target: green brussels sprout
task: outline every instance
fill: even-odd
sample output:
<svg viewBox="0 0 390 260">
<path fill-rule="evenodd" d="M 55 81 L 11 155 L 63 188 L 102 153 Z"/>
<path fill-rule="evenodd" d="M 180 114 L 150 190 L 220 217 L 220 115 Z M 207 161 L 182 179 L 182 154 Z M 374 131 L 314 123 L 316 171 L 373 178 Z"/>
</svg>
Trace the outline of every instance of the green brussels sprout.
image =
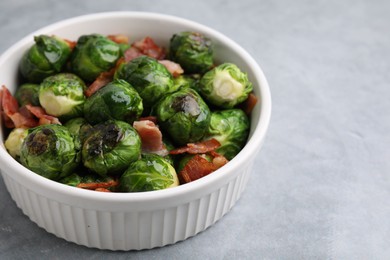
<svg viewBox="0 0 390 260">
<path fill-rule="evenodd" d="M 141 56 L 134 59 L 127 63 L 120 65 L 115 74 L 115 78 L 122 79 L 128 82 L 136 89 L 143 100 L 144 107 L 149 108 L 153 105 L 165 94 L 175 91 L 172 76 L 165 66 L 161 64 L 155 59 L 145 56 Z"/>
<path fill-rule="evenodd" d="M 180 64 L 186 73 L 200 73 L 202 74 L 210 69 L 213 65 L 213 48 L 211 40 L 205 36 L 197 32 L 182 32 L 173 35 L 170 41 L 169 51 L 170 59 Z"/>
<path fill-rule="evenodd" d="M 9 134 L 4 144 L 10 155 L 14 158 L 18 160 L 20 156 L 22 144 L 24 140 L 28 133 L 28 130 L 23 128 L 14 128 Z"/>
<path fill-rule="evenodd" d="M 63 184 L 75 187 L 80 183 L 82 182 L 82 177 L 76 173 L 74 173 L 70 175 L 63 178 L 57 181 Z"/>
<path fill-rule="evenodd" d="M 242 72 L 237 66 L 231 63 L 225 63 L 218 66 L 204 74 L 200 81 L 199 87 L 200 93 L 205 99 L 209 103 L 222 108 L 231 108 L 247 99 L 248 95 L 252 92 L 253 88 L 252 83 L 248 79 L 247 74 Z"/>
<path fill-rule="evenodd" d="M 179 184 L 178 178 L 175 170 L 171 164 L 160 156 L 153 154 L 144 154 L 141 159 L 137 161 L 132 163 L 119 179 L 120 187 L 119 185 L 119 190 L 123 192 L 139 192 L 159 190 L 178 186 Z"/>
<path fill-rule="evenodd" d="M 27 137 L 23 141 L 21 149 L 20 160 L 23 165 L 38 174 L 49 179 L 56 180 L 72 174 L 74 169 L 79 165 L 79 160 L 77 151 L 76 151 L 73 139 L 67 128 L 61 125 L 52 124 L 48 125 L 44 125 L 29 129 Z"/>
<path fill-rule="evenodd" d="M 143 111 L 143 105 L 142 100 L 138 93 L 130 84 L 123 80 L 116 79 L 100 89 L 90 97 L 86 101 L 84 105 L 84 113 L 85 117 L 90 123 L 94 124 L 111 119 L 115 119 L 127 122 L 132 123 L 140 117 Z"/>
<path fill-rule="evenodd" d="M 116 120 L 111 120 L 95 125 L 90 131 L 83 144 L 82 151 L 82 159 L 85 167 L 102 176 L 107 176 L 107 174 L 120 174 L 127 168 L 130 163 L 138 159 L 141 153 L 141 140 L 136 130 L 128 123 Z"/>
<path fill-rule="evenodd" d="M 15 95 L 16 100 L 17 99 L 19 106 L 23 106 L 29 104 L 33 105 L 34 106 L 38 106 L 40 105 L 39 100 L 39 90 L 40 86 L 39 84 L 25 83 L 27 84 L 23 84 L 17 88 Z"/>
<path fill-rule="evenodd" d="M 211 117 L 208 133 L 208 138 L 214 138 L 219 141 L 221 145 L 216 151 L 221 154 L 225 156 L 229 161 L 242 149 L 246 142 L 249 132 L 249 128 L 250 124 L 249 120 L 247 116 L 242 110 L 238 109 L 230 109 L 226 110 L 212 112 Z"/>
<path fill-rule="evenodd" d="M 55 36 L 40 35 L 34 37 L 35 43 L 23 56 L 20 64 L 20 71 L 23 77 L 30 82 L 36 83 L 40 83 L 43 79 L 47 77 L 55 74 L 61 71 L 71 54 L 71 49 L 66 41 Z"/>
<path fill-rule="evenodd" d="M 71 57 L 71 65 L 72 71 L 79 76 L 84 80 L 90 82 L 94 81 L 102 72 L 107 71 L 114 67 L 121 54 L 121 50 L 119 45 L 111 40 L 101 35 L 95 34 L 87 35 L 81 36 L 78 40 Z"/>
<path fill-rule="evenodd" d="M 39 101 L 41 105 L 45 110 L 48 114 L 66 119 L 77 117 L 82 115 L 83 111 L 83 105 L 85 101 L 84 91 L 86 87 L 83 81 L 77 76 L 73 74 L 69 73 L 61 73 L 48 77 L 40 84 L 39 95 Z"/>
<path fill-rule="evenodd" d="M 175 78 L 174 79 L 174 86 L 175 90 L 178 90 L 184 88 L 191 88 L 199 92 L 199 88 L 198 86 L 200 78 L 200 75 L 198 74 L 192 74 L 190 75 L 181 75 Z"/>
<path fill-rule="evenodd" d="M 190 142 L 195 142 L 201 140 L 209 127 L 210 117 L 210 111 L 207 105 L 199 95 L 197 92 L 190 88 L 186 88 L 165 96 L 156 106 L 153 110 L 153 112 L 157 117 L 162 129 L 168 133 L 173 141 L 178 145 L 184 145 Z"/>
<path fill-rule="evenodd" d="M 86 120 L 87 119 L 80 117 L 75 118 L 71 119 L 64 124 L 65 127 L 67 127 L 73 138 L 75 143 L 75 147 L 77 150 L 81 150 L 82 145 L 85 140 L 87 135 L 88 135 L 89 131 L 92 127 Z"/>
</svg>

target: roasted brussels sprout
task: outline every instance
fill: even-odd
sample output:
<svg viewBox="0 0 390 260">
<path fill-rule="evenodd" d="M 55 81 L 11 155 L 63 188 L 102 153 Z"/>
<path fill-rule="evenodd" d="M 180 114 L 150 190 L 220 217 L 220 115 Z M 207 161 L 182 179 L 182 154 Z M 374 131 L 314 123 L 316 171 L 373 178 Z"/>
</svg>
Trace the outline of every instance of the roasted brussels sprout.
<svg viewBox="0 0 390 260">
<path fill-rule="evenodd" d="M 19 105 L 22 106 L 29 104 L 33 105 L 34 106 L 39 106 L 39 89 L 40 85 L 39 84 L 25 83 L 27 84 L 23 84 L 17 88 L 15 95 L 15 97 L 17 100 Z"/>
<path fill-rule="evenodd" d="M 212 104 L 221 108 L 232 108 L 236 105 L 246 100 L 249 94 L 253 89 L 252 83 L 248 79 L 247 74 L 242 72 L 237 66 L 231 63 L 225 63 L 218 66 L 204 74 L 200 81 L 199 88 L 200 94 L 204 97 L 206 101 Z"/>
<path fill-rule="evenodd" d="M 177 90 L 184 88 L 191 88 L 197 91 L 198 93 L 199 89 L 198 86 L 200 78 L 200 75 L 198 74 L 193 74 L 191 75 L 181 75 L 175 78 L 174 79 L 174 88 Z"/>
<path fill-rule="evenodd" d="M 123 192 L 140 192 L 158 190 L 174 187 L 179 185 L 178 177 L 175 170 L 171 164 L 161 157 L 157 155 L 151 154 L 144 154 L 141 159 L 137 161 L 132 163 L 119 179 L 120 187 L 119 185 L 119 190 Z"/>
<path fill-rule="evenodd" d="M 9 134 L 4 144 L 10 155 L 14 158 L 18 160 L 20 156 L 21 151 L 21 147 L 24 140 L 28 133 L 28 130 L 23 128 L 14 128 Z"/>
<path fill-rule="evenodd" d="M 128 83 L 126 81 L 117 79 L 109 83 L 104 87 L 100 89 L 90 97 L 86 101 L 84 105 L 84 113 L 85 117 L 90 123 L 94 124 L 111 119 L 115 119 L 127 122 L 131 124 L 140 117 L 143 111 L 143 105 L 142 100 L 137 91 Z"/>
<path fill-rule="evenodd" d="M 71 53 L 71 49 L 66 41 L 55 36 L 42 35 L 34 37 L 35 43 L 23 56 L 20 65 L 20 69 L 22 76 L 30 82 L 39 83 L 45 78 L 61 71 L 68 59 Z"/>
<path fill-rule="evenodd" d="M 82 181 L 82 177 L 76 173 L 74 173 L 70 175 L 63 178 L 57 181 L 63 184 L 75 187 Z"/>
<path fill-rule="evenodd" d="M 71 57 L 71 63 L 70 65 L 73 72 L 79 76 L 84 80 L 90 82 L 94 81 L 102 72 L 107 71 L 114 67 L 117 61 L 121 54 L 121 50 L 119 45 L 111 40 L 101 35 L 95 34 L 87 35 L 81 36 L 78 40 Z"/>
<path fill-rule="evenodd" d="M 120 65 L 115 74 L 115 78 L 122 79 L 128 82 L 136 89 L 143 100 L 144 107 L 149 108 L 153 105 L 164 95 L 175 91 L 172 76 L 165 66 L 161 64 L 156 60 L 147 56 L 141 56 L 134 59 L 127 63 Z"/>
<path fill-rule="evenodd" d="M 86 120 L 85 118 L 81 117 L 77 117 L 69 120 L 63 125 L 68 129 L 71 134 L 73 138 L 75 143 L 75 147 L 77 150 L 81 150 L 82 145 L 86 138 L 89 132 L 92 127 Z"/>
<path fill-rule="evenodd" d="M 83 144 L 82 151 L 82 159 L 85 167 L 102 176 L 106 176 L 108 173 L 113 174 L 120 174 L 127 168 L 130 163 L 138 159 L 141 153 L 141 141 L 139 136 L 135 129 L 128 123 L 116 120 L 111 120 L 95 125 L 90 131 Z"/>
<path fill-rule="evenodd" d="M 70 175 L 79 163 L 78 153 L 76 151 L 72 136 L 66 127 L 59 125 L 52 124 L 50 125 L 44 125 L 29 129 L 27 137 L 24 140 L 21 149 L 20 162 L 26 167 L 38 174 L 49 179 L 57 180 L 66 176 Z"/>
<path fill-rule="evenodd" d="M 182 32 L 173 35 L 170 41 L 169 54 L 171 59 L 176 62 L 180 64 L 186 73 L 200 73 L 202 74 L 211 68 L 213 64 L 213 49 L 211 40 L 205 36 L 197 32 Z"/>
<path fill-rule="evenodd" d="M 201 140 L 209 127 L 210 117 L 210 111 L 207 105 L 199 95 L 197 92 L 190 88 L 186 88 L 165 96 L 157 105 L 153 110 L 153 112 L 157 117 L 161 127 L 168 133 L 173 141 L 178 145 L 182 145 Z"/>
<path fill-rule="evenodd" d="M 83 81 L 77 76 L 73 74 L 69 73 L 60 73 L 53 76 L 48 77 L 40 84 L 39 95 L 39 101 L 41 105 L 45 110 L 49 114 L 58 117 L 62 117 L 66 119 L 77 117 L 82 115 L 83 109 L 83 105 L 85 101 L 84 90 L 86 87 Z"/>
<path fill-rule="evenodd" d="M 246 142 L 249 132 L 249 125 L 250 127 L 249 119 L 243 111 L 239 109 L 230 109 L 226 110 L 212 112 L 211 117 L 208 133 L 209 136 L 206 138 L 214 138 L 219 141 L 221 145 L 216 151 L 221 154 L 225 156 L 229 161 L 242 149 Z"/>
</svg>

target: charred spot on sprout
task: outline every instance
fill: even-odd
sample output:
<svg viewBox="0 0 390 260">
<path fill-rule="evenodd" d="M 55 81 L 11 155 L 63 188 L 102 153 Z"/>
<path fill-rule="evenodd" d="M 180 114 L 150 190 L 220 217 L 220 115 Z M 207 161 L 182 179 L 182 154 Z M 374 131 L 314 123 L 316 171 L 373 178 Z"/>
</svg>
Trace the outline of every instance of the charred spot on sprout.
<svg viewBox="0 0 390 260">
<path fill-rule="evenodd" d="M 82 160 L 85 167 L 102 176 L 107 176 L 107 174 L 121 174 L 130 163 L 138 159 L 141 153 L 141 141 L 139 136 L 135 129 L 132 126 L 125 122 L 116 120 L 111 120 L 95 125 L 89 132 L 83 144 L 82 151 Z"/>
<path fill-rule="evenodd" d="M 190 95 L 180 96 L 173 100 L 172 107 L 176 112 L 183 112 L 191 115 L 192 116 L 196 116 L 200 114 L 200 108 L 198 103 L 193 95 L 189 94 Z"/>
<path fill-rule="evenodd" d="M 210 118 L 210 111 L 207 105 L 199 95 L 197 92 L 189 88 L 187 89 L 183 89 L 165 96 L 160 101 L 153 110 L 153 112 L 157 117 L 161 127 L 164 131 L 168 133 L 172 140 L 178 145 L 183 145 L 190 142 L 195 142 L 201 140 L 208 129 Z"/>
<path fill-rule="evenodd" d="M 69 175 L 79 165 L 78 154 L 74 144 L 73 138 L 67 128 L 61 125 L 53 125 L 44 125 L 29 129 L 29 132 L 22 145 L 21 150 L 20 160 L 23 165 L 33 171 L 47 178 L 56 180 Z"/>
</svg>

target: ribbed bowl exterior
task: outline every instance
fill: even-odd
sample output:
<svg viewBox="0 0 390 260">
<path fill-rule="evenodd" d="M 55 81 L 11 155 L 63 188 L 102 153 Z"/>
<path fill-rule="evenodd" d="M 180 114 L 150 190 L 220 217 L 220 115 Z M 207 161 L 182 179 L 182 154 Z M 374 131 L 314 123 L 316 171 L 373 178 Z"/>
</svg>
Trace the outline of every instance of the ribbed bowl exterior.
<svg viewBox="0 0 390 260">
<path fill-rule="evenodd" d="M 96 209 L 85 209 L 60 202 L 38 194 L 17 182 L 8 174 L 2 174 L 6 186 L 12 198 L 27 216 L 40 227 L 53 234 L 68 241 L 89 247 L 113 250 L 135 250 L 155 248 L 175 243 L 197 234 L 213 224 L 229 211 L 240 197 L 247 183 L 250 173 L 250 167 L 247 167 L 236 177 L 215 191 L 193 201 L 164 209 L 145 211 L 113 212 Z"/>
</svg>

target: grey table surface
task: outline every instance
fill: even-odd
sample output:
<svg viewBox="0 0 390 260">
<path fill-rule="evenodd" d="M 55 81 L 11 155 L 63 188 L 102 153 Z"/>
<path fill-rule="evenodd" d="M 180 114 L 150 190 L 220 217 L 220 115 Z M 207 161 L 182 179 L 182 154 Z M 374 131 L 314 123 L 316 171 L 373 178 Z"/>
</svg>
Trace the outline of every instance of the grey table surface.
<svg viewBox="0 0 390 260">
<path fill-rule="evenodd" d="M 153 1 L 33 0 L 0 0 L 0 52 L 4 51 L 22 37 L 43 26 L 63 19 L 89 13 L 122 10 L 155 12 L 174 15 L 199 22 L 222 32 L 244 47 L 257 61 L 263 69 L 270 84 L 273 101 L 272 120 L 264 147 L 257 155 L 255 166 L 244 194 L 231 211 L 212 227 L 194 237 L 170 246 L 151 250 L 124 252 L 114 252 L 88 248 L 67 242 L 48 233 L 29 220 L 13 202 L 0 178 L 0 259 L 97 259 L 104 258 L 127 259 L 357 259 L 390 259 L 390 88 L 390 1 L 346 0 L 315 1 L 251 0 L 229 1 L 220 0 L 196 1 Z"/>
</svg>

